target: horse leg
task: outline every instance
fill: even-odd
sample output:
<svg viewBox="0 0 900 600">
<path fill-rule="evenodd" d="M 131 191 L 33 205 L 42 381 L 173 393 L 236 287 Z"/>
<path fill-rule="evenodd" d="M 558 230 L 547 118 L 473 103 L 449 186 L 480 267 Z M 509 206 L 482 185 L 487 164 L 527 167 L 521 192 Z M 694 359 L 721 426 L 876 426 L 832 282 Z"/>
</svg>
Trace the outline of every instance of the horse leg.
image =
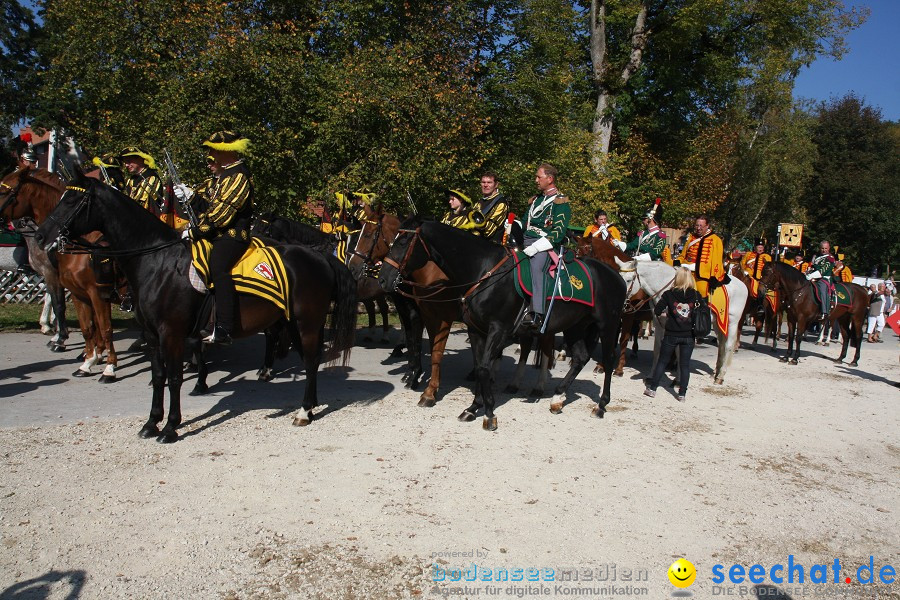
<svg viewBox="0 0 900 600">
<path fill-rule="evenodd" d="M 366 310 L 368 318 L 368 327 L 361 332 L 363 341 L 368 342 L 373 342 L 372 332 L 375 328 L 376 324 L 375 317 L 375 304 L 373 300 L 369 299 L 365 299 L 360 301 L 364 306 Z"/>
<path fill-rule="evenodd" d="M 549 371 L 554 352 L 554 347 L 555 335 L 551 334 L 547 334 L 538 340 L 539 361 L 539 372 L 538 379 L 531 391 L 529 395 L 536 398 L 543 398 L 547 380 L 549 377 Z"/>
<path fill-rule="evenodd" d="M 637 355 L 636 345 L 638 336 L 636 330 L 640 329 L 641 323 L 636 320 L 633 313 L 623 316 L 621 328 L 619 351 L 619 359 L 614 370 L 615 375 L 621 377 L 624 375 L 624 368 L 626 361 L 626 352 L 629 340 L 633 337 L 635 346 L 634 355 Z"/>
<path fill-rule="evenodd" d="M 841 334 L 842 340 L 841 351 L 837 359 L 834 360 L 835 364 L 841 364 L 846 356 L 849 342 L 849 331 L 851 320 L 849 319 L 837 321 Z"/>
<path fill-rule="evenodd" d="M 793 356 L 789 363 L 796 366 L 799 362 L 800 346 L 805 332 L 808 325 L 806 318 L 802 316 L 798 316 L 795 329 L 795 336 L 794 340 L 796 345 L 793 352 Z"/>
<path fill-rule="evenodd" d="M 98 363 L 100 359 L 96 345 L 96 327 L 93 321 L 92 312 L 89 305 L 77 299 L 73 299 L 73 303 L 75 307 L 80 327 L 85 343 L 84 354 L 84 362 L 72 375 L 76 377 L 86 377 L 91 375 L 91 368 Z"/>
<path fill-rule="evenodd" d="M 475 361 L 476 381 L 474 387 L 474 395 L 472 403 L 457 417 L 460 422 L 469 422 L 474 421 L 478 412 L 484 405 L 485 392 L 483 386 L 483 374 L 490 382 L 490 376 L 489 361 L 483 361 L 488 363 L 483 370 L 480 368 L 485 350 L 485 337 L 480 331 L 470 330 L 469 337 Z"/>
<path fill-rule="evenodd" d="M 165 363 L 163 357 L 161 346 L 157 345 L 151 354 L 151 383 L 153 388 L 150 414 L 148 419 L 139 432 L 140 438 L 156 438 L 160 433 L 158 425 L 162 420 L 164 415 L 164 391 L 166 378 Z"/>
<path fill-rule="evenodd" d="M 430 322 L 426 321 L 426 326 L 428 330 L 432 345 L 431 356 L 431 376 L 428 385 L 422 394 L 419 401 L 418 406 L 423 407 L 433 407 L 436 402 L 436 395 L 440 385 L 440 366 L 449 336 L 450 330 L 451 322 L 442 320 L 435 322 Z"/>
<path fill-rule="evenodd" d="M 389 333 L 390 329 L 388 313 L 388 304 L 385 296 L 383 294 L 376 297 L 375 301 L 381 316 L 382 324 L 382 330 L 381 343 L 390 343 Z"/>
<path fill-rule="evenodd" d="M 111 312 L 111 305 L 100 298 L 96 291 L 92 295 L 92 305 L 96 317 L 98 333 L 107 352 L 106 366 L 99 380 L 100 383 L 112 383 L 116 381 L 117 354 L 114 347 L 113 336 Z M 179 371 L 181 366 L 179 362 Z"/>
<path fill-rule="evenodd" d="M 301 356 L 304 364 L 306 379 L 306 386 L 301 410 L 298 415 L 293 421 L 294 426 L 308 426 L 314 418 L 312 411 L 318 405 L 317 396 L 317 375 L 321 360 L 322 346 L 322 325 L 324 325 L 327 314 L 321 314 L 321 324 L 315 323 L 306 327 L 301 326 L 299 330 L 289 324 L 289 330 L 296 339 L 295 343 L 298 348 L 302 348 Z"/>
<path fill-rule="evenodd" d="M 169 396 L 169 414 L 165 425 L 156 440 L 161 443 L 174 443 L 178 438 L 177 428 L 181 425 L 182 417 L 180 402 L 180 392 L 183 380 L 183 356 L 184 340 L 168 337 L 161 340 L 161 351 L 164 363 L 163 367 L 168 386 Z"/>
<path fill-rule="evenodd" d="M 865 326 L 867 319 L 867 310 L 864 309 L 861 316 L 857 317 L 856 314 L 852 317 L 848 327 L 850 333 L 853 337 L 853 341 L 855 345 L 855 353 L 853 361 L 847 366 L 858 367 L 858 363 L 859 359 L 865 330 Z"/>
<path fill-rule="evenodd" d="M 593 324 L 583 328 L 578 327 L 564 331 L 564 338 L 570 350 L 570 368 L 556 389 L 550 405 L 550 413 L 555 414 L 561 414 L 564 405 L 568 389 L 573 381 L 590 359 L 591 354 L 588 345 L 592 348 L 596 345 L 596 332 L 600 331 Z M 613 338 L 613 349 L 604 349 L 604 357 L 605 379 L 611 379 L 613 372 L 613 366 L 615 359 L 615 350 L 618 346 L 616 343 L 618 335 Z M 592 341 L 586 342 L 586 336 L 590 336 Z"/>
<path fill-rule="evenodd" d="M 49 290 L 50 302 L 52 307 L 53 317 L 56 323 L 57 333 L 50 341 L 49 346 L 53 352 L 62 352 L 66 351 L 65 344 L 69 336 L 68 327 L 65 316 L 66 310 L 65 289 L 54 275 L 53 280 L 45 279 L 47 287 Z"/>
<path fill-rule="evenodd" d="M 792 321 L 789 317 L 787 325 L 787 343 L 786 354 L 779 360 L 782 362 L 788 362 L 790 359 L 793 346 L 793 342 L 796 325 L 796 321 Z"/>
<path fill-rule="evenodd" d="M 276 343 L 281 332 L 281 325 L 275 325 L 265 329 L 264 334 L 265 341 L 264 364 L 257 372 L 257 376 L 259 381 L 269 382 L 273 379 L 275 352 Z"/>
<path fill-rule="evenodd" d="M 45 290 L 43 301 L 42 311 L 39 319 L 39 323 L 41 327 L 41 333 L 44 335 L 50 335 L 53 331 L 51 320 L 52 315 L 51 296 L 49 292 Z"/>
<path fill-rule="evenodd" d="M 191 348 L 191 352 L 194 360 L 197 366 L 197 378 L 194 387 L 189 395 L 194 396 L 203 395 L 208 391 L 209 387 L 207 383 L 208 370 L 208 366 L 205 360 L 203 352 L 203 344 L 200 338 L 189 339 L 188 343 Z"/>
<path fill-rule="evenodd" d="M 495 401 L 492 388 L 491 371 L 491 363 L 494 357 L 501 351 L 508 333 L 502 330 L 497 323 L 492 323 L 485 340 L 480 344 L 480 356 L 477 354 L 477 366 L 478 384 L 481 394 L 481 399 L 484 409 L 483 429 L 487 431 L 496 431 L 498 427 L 497 419 L 494 413 Z M 473 350 L 477 346 L 473 344 Z M 479 397 L 476 396 L 476 403 Z"/>
<path fill-rule="evenodd" d="M 398 295 L 393 298 L 402 326 L 407 348 L 407 370 L 402 379 L 407 389 L 416 389 L 420 383 L 423 371 L 422 367 L 421 350 L 422 345 L 423 325 L 421 314 L 415 303 Z"/>
<path fill-rule="evenodd" d="M 514 394 L 518 392 L 519 387 L 518 383 L 522 381 L 524 376 L 528 358 L 534 341 L 534 337 L 530 335 L 524 335 L 519 338 L 520 344 L 519 356 L 513 380 L 505 387 L 504 392 Z M 525 401 L 529 401 L 527 398 Z"/>
</svg>

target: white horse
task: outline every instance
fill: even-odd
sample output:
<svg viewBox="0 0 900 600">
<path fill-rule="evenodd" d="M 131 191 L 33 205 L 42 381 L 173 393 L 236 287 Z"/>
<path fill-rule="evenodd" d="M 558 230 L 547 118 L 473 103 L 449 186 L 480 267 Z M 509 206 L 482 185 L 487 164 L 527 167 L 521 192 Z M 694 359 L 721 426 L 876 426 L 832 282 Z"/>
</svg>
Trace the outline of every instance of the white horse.
<svg viewBox="0 0 900 600">
<path fill-rule="evenodd" d="M 741 331 L 741 319 L 748 295 L 746 285 L 736 278 L 732 278 L 725 287 L 729 297 L 729 323 L 727 336 L 723 335 L 715 324 L 715 315 L 713 315 L 713 326 L 718 342 L 718 353 L 714 377 L 715 383 L 722 385 Z M 675 279 L 676 268 L 663 262 L 635 261 L 624 263 L 617 258 L 621 275 L 629 287 L 629 297 L 641 289 L 655 299 L 671 286 Z M 655 369 L 665 328 L 665 321 L 654 315 L 655 333 L 654 357 L 653 368 Z"/>
</svg>

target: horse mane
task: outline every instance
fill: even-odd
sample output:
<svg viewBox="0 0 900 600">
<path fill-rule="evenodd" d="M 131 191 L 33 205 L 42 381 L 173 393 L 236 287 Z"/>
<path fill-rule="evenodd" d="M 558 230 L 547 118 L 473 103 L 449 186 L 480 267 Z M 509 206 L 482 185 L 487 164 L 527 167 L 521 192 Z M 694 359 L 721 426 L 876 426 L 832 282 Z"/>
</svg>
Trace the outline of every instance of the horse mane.
<svg viewBox="0 0 900 600">
<path fill-rule="evenodd" d="M 792 283 L 801 284 L 807 282 L 806 278 L 802 273 L 792 266 L 779 261 L 774 261 L 770 263 L 776 271 L 783 279 Z"/>
<path fill-rule="evenodd" d="M 49 171 L 42 169 L 30 169 L 25 173 L 26 177 L 29 177 L 39 182 L 53 187 L 62 191 L 65 185 L 58 175 Z"/>
</svg>

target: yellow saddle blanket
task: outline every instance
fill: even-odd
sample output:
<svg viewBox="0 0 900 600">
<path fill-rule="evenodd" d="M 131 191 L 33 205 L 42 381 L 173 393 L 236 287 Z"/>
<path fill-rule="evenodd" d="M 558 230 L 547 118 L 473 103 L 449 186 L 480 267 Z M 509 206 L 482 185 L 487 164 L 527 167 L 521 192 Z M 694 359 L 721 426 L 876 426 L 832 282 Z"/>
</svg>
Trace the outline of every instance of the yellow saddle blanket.
<svg viewBox="0 0 900 600">
<path fill-rule="evenodd" d="M 290 319 L 289 287 L 287 275 L 281 257 L 275 249 L 265 245 L 256 238 L 251 238 L 251 244 L 231 272 L 237 292 L 254 295 L 272 302 L 284 311 L 286 317 Z M 207 240 L 200 240 L 191 243 L 192 264 L 201 281 L 208 288 L 212 289 L 209 273 L 209 257 L 212 244 Z"/>
<path fill-rule="evenodd" d="M 729 324 L 729 298 L 725 286 L 719 286 L 709 295 L 708 299 L 709 305 L 715 318 L 715 325 L 721 332 L 727 336 Z"/>
</svg>

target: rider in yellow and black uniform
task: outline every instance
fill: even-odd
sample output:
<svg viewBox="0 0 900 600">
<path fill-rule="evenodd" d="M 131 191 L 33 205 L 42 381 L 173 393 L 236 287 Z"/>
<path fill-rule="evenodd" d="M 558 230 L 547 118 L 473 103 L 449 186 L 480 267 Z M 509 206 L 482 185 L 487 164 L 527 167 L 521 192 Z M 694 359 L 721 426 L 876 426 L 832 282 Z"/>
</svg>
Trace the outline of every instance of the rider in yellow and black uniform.
<svg viewBox="0 0 900 600">
<path fill-rule="evenodd" d="M 251 142 L 233 131 L 221 131 L 213 134 L 202 144 L 210 149 L 207 162 L 212 175 L 199 186 L 196 192 L 206 203 L 207 209 L 197 216 L 198 222 L 196 229 L 191 232 L 192 237 L 198 236 L 212 241 L 209 263 L 210 276 L 216 296 L 216 324 L 213 333 L 205 338 L 204 342 L 230 345 L 234 322 L 236 293 L 230 271 L 246 251 L 250 242 L 250 231 L 254 200 L 253 182 L 249 169 L 240 155 L 246 153 Z M 179 199 L 189 198 L 194 192 L 182 184 L 175 192 Z"/>
<path fill-rule="evenodd" d="M 153 214 L 159 215 L 161 207 L 164 203 L 164 194 L 163 183 L 156 170 L 156 164 L 153 158 L 148 154 L 136 147 L 128 147 L 120 153 L 119 158 L 124 170 L 127 174 L 123 192 Z"/>
<path fill-rule="evenodd" d="M 448 189 L 446 192 L 450 209 L 442 218 L 440 222 L 461 229 L 473 229 L 474 225 L 470 219 L 470 209 L 472 201 L 466 194 L 457 189 Z"/>
<path fill-rule="evenodd" d="M 499 189 L 499 181 L 495 172 L 487 171 L 481 176 L 480 183 L 482 194 L 482 198 L 479 209 L 483 219 L 482 224 L 474 229 L 474 233 L 497 243 L 502 243 L 504 229 L 509 209 L 508 202 L 505 196 Z"/>
</svg>

